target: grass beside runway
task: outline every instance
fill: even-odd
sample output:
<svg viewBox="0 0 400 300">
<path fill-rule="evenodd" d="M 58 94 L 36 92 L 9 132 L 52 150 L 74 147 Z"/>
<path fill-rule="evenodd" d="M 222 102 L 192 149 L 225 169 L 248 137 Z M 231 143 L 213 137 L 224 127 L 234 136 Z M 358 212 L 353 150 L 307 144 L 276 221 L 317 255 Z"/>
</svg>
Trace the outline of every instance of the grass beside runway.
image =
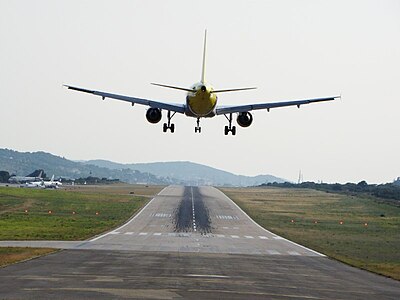
<svg viewBox="0 0 400 300">
<path fill-rule="evenodd" d="M 56 251 L 58 250 L 46 248 L 36 248 L 14 247 L 0 247 L 0 267 L 11 264 L 16 262 L 21 261 L 35 257 L 45 255 Z"/>
<path fill-rule="evenodd" d="M 351 196 L 304 189 L 264 188 L 223 188 L 222 190 L 259 224 L 270 231 L 348 264 L 400 280 L 400 208 L 395 206 L 376 201 L 372 198 Z"/>
<path fill-rule="evenodd" d="M 0 187 L 0 240 L 83 240 L 111 229 L 125 222 L 131 216 L 141 208 L 156 194 L 163 188 L 156 186 L 126 185 L 110 185 L 108 186 L 77 186 L 54 190 L 48 190 L 8 187 Z M 9 263 L 46 253 L 51 250 L 20 248 L 0 248 L 0 264 Z"/>
</svg>

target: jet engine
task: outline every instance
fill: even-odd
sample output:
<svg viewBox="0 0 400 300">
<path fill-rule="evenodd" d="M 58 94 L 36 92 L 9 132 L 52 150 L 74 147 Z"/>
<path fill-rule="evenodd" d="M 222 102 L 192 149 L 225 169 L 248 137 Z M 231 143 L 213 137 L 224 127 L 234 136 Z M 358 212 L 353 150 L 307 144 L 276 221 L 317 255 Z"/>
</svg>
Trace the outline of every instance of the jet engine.
<svg viewBox="0 0 400 300">
<path fill-rule="evenodd" d="M 161 110 L 157 108 L 149 108 L 146 113 L 146 117 L 148 121 L 149 122 L 154 124 L 159 122 L 161 120 L 162 116 Z"/>
<path fill-rule="evenodd" d="M 237 123 L 242 127 L 249 127 L 252 123 L 253 119 L 252 115 L 248 112 L 242 112 L 238 114 L 237 119 Z"/>
</svg>

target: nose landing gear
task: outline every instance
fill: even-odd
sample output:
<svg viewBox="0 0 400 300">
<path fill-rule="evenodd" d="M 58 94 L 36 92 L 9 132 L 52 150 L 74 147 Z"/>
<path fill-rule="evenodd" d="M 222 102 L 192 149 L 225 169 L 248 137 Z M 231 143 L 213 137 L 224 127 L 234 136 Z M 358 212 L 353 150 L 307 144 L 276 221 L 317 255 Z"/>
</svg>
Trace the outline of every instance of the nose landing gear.
<svg viewBox="0 0 400 300">
<path fill-rule="evenodd" d="M 230 131 L 233 134 L 231 135 L 236 135 L 236 126 L 232 126 L 232 112 L 231 114 L 230 112 L 229 117 L 225 114 L 224 116 L 225 116 L 229 123 L 229 125 L 227 126 L 225 126 L 224 134 L 227 135 L 228 135 Z"/>
<path fill-rule="evenodd" d="M 201 133 L 200 120 L 200 118 L 197 118 L 197 126 L 195 128 L 195 133 Z"/>
</svg>

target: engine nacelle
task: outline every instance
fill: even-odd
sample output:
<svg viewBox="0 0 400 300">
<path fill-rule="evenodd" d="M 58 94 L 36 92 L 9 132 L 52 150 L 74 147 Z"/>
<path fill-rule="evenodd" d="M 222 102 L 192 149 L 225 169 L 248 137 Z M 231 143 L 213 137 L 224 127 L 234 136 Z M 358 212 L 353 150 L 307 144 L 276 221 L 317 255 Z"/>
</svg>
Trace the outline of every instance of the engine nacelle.
<svg viewBox="0 0 400 300">
<path fill-rule="evenodd" d="M 159 122 L 161 120 L 162 116 L 161 110 L 157 108 L 149 108 L 146 113 L 146 117 L 148 121 L 149 122 L 154 124 Z"/>
<path fill-rule="evenodd" d="M 242 127 L 249 127 L 252 123 L 253 119 L 252 115 L 248 112 L 242 112 L 238 114 L 237 119 L 237 123 Z"/>
</svg>

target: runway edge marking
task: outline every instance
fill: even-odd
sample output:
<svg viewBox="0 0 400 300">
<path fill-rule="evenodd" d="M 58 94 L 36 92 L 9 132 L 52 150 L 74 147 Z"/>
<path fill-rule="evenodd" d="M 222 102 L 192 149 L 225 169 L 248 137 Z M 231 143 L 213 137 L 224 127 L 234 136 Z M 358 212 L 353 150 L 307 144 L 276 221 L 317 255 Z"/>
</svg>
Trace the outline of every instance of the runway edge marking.
<svg viewBox="0 0 400 300">
<path fill-rule="evenodd" d="M 115 229 L 113 229 L 105 233 L 90 240 L 89 241 L 89 242 L 93 242 L 98 240 L 110 234 L 123 228 L 128 225 L 133 221 L 146 209 L 148 205 L 153 202 L 155 198 L 161 194 L 165 189 L 169 187 L 170 186 L 168 186 L 164 188 L 154 197 L 137 213 L 126 222 L 126 223 L 119 227 Z"/>
<path fill-rule="evenodd" d="M 299 244 L 287 239 L 277 235 L 274 233 L 264 228 L 255 221 L 245 212 L 231 199 L 224 193 L 220 190 L 216 188 L 215 189 L 217 190 L 234 204 L 244 215 L 248 218 L 257 226 L 261 229 L 269 233 L 270 234 L 274 235 L 279 238 L 297 246 L 298 246 L 315 254 L 319 256 L 325 257 L 327 256 L 323 254 L 311 249 Z"/>
</svg>

